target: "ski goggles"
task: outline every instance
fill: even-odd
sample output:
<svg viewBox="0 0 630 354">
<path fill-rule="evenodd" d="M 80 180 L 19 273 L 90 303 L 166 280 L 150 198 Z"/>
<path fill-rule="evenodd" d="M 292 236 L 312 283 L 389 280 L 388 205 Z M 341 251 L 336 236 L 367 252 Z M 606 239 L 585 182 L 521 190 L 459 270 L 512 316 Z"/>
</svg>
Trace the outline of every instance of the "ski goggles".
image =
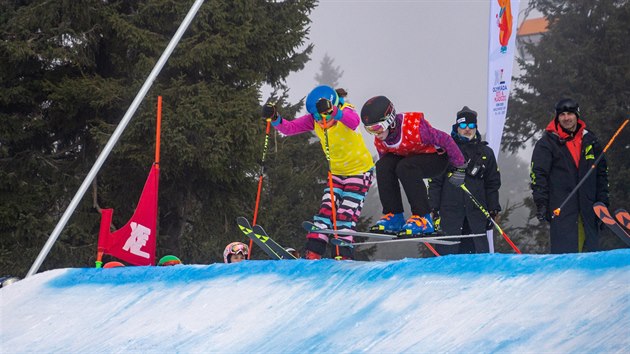
<svg viewBox="0 0 630 354">
<path fill-rule="evenodd" d="M 248 255 L 248 246 L 244 244 L 236 244 L 231 246 L 230 253 L 232 254 L 236 254 L 240 253 L 244 255 Z"/>
<path fill-rule="evenodd" d="M 325 120 L 328 121 L 335 119 L 334 118 L 332 115 L 332 114 L 334 110 L 332 107 L 329 111 L 320 113 L 317 112 L 313 114 L 313 116 L 316 122 L 321 123 L 323 123 L 323 119 L 327 119 Z"/>
<path fill-rule="evenodd" d="M 384 117 L 383 120 L 375 124 L 370 125 L 366 125 L 365 128 L 367 132 L 373 135 L 378 135 L 380 134 L 389 128 L 395 119 L 395 113 L 393 110 L 392 112 Z"/>
<path fill-rule="evenodd" d="M 477 125 L 476 123 L 469 123 L 461 122 L 463 123 L 459 123 L 458 126 L 460 129 L 464 129 L 468 128 L 470 129 L 474 129 L 478 126 Z"/>
<path fill-rule="evenodd" d="M 567 103 L 559 107 L 556 107 L 556 113 L 559 114 L 564 112 L 577 113 L 579 112 L 579 107 L 575 104 L 571 103 Z"/>
</svg>

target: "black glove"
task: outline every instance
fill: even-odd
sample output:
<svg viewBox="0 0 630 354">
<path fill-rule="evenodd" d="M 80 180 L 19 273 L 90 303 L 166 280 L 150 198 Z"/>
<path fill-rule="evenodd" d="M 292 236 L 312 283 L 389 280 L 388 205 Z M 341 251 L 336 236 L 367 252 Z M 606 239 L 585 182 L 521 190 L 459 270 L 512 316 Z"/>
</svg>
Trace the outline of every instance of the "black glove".
<svg viewBox="0 0 630 354">
<path fill-rule="evenodd" d="M 536 218 L 542 223 L 545 221 L 549 221 L 548 212 L 547 206 L 544 204 L 539 204 L 538 206 L 537 204 L 537 209 Z"/>
<path fill-rule="evenodd" d="M 452 184 L 459 188 L 461 186 L 464 184 L 465 180 L 467 164 L 463 164 L 465 165 L 455 168 L 448 176 L 448 181 Z"/>
<path fill-rule="evenodd" d="M 320 119 L 321 115 L 325 115 L 327 119 L 331 118 L 336 120 L 340 120 L 343 115 L 342 111 L 336 106 L 332 105 L 330 101 L 322 97 L 316 104 L 316 106 Z"/>
<path fill-rule="evenodd" d="M 276 119 L 278 115 L 277 110 L 275 105 L 271 103 L 266 103 L 262 108 L 262 117 L 265 119 L 269 119 L 274 120 Z"/>
<path fill-rule="evenodd" d="M 495 220 L 495 222 L 498 214 L 498 212 L 497 210 L 493 210 L 489 212 L 490 217 L 491 218 L 487 219 L 486 230 L 492 230 L 494 226 L 493 222 L 489 219 Z"/>
</svg>

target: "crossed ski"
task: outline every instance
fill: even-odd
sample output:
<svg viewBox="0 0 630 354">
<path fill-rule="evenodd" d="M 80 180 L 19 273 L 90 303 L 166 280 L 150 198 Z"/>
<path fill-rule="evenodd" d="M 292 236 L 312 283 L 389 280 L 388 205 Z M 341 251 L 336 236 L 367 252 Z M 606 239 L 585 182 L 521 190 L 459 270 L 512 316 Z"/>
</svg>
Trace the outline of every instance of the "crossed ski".
<svg viewBox="0 0 630 354">
<path fill-rule="evenodd" d="M 279 260 L 282 259 L 297 259 L 292 254 L 288 252 L 280 245 L 272 239 L 260 225 L 255 225 L 252 227 L 249 221 L 243 217 L 237 217 L 237 223 L 242 232 L 256 243 L 270 258 Z"/>
<path fill-rule="evenodd" d="M 458 235 L 429 236 L 427 237 L 409 237 L 403 238 L 392 235 L 356 231 L 352 230 L 338 230 L 322 229 L 318 227 L 310 221 L 304 221 L 302 224 L 303 228 L 310 232 L 313 232 L 325 234 L 334 234 L 344 236 L 363 237 L 377 239 L 381 241 L 368 241 L 366 242 L 353 244 L 337 238 L 329 240 L 335 245 L 352 247 L 362 245 L 371 245 L 381 243 L 410 242 L 418 242 L 448 245 L 452 245 L 460 243 L 459 241 L 450 241 L 447 239 L 456 239 L 458 240 L 462 238 L 487 236 L 484 234 Z"/>
<path fill-rule="evenodd" d="M 625 243 L 630 247 L 630 236 L 626 230 L 612 217 L 606 205 L 602 202 L 598 202 L 593 205 L 593 209 L 595 213 L 606 226 Z M 624 221 L 622 212 L 618 214 L 622 215 L 617 217 L 623 221 Z M 625 215 L 627 218 L 627 211 Z"/>
<path fill-rule="evenodd" d="M 616 219 L 618 223 L 625 227 L 625 229 L 630 230 L 630 214 L 624 209 L 617 209 L 614 214 Z"/>
</svg>

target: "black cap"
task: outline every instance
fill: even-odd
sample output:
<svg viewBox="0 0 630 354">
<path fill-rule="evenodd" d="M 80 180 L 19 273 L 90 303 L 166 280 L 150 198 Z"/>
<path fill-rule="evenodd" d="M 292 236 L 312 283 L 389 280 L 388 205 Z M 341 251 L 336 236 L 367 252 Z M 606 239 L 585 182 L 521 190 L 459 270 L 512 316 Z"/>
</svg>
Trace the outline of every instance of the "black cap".
<svg viewBox="0 0 630 354">
<path fill-rule="evenodd" d="M 465 106 L 458 112 L 457 111 L 457 116 L 456 123 L 477 123 L 477 112 L 472 110 L 469 107 Z"/>
</svg>

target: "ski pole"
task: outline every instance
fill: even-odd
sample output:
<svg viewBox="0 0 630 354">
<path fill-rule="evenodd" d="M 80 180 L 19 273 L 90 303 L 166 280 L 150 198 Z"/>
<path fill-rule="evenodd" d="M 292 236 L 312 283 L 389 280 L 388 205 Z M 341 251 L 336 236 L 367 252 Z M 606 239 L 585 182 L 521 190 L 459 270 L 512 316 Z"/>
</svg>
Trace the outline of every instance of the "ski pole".
<svg viewBox="0 0 630 354">
<path fill-rule="evenodd" d="M 489 213 L 481 204 L 476 198 L 468 189 L 463 183 L 460 187 L 466 193 L 481 212 L 491 221 L 495 228 L 499 231 L 510 246 L 514 249 L 516 253 L 521 254 L 521 252 L 508 236 L 491 216 Z"/>
<path fill-rule="evenodd" d="M 325 150 L 325 154 L 328 164 L 328 179 L 331 204 L 332 219 L 333 225 L 333 230 L 337 231 L 336 214 L 336 207 L 334 193 L 334 188 L 332 174 L 331 165 L 330 150 L 328 136 L 328 129 L 327 124 L 326 115 L 322 115 L 324 126 Z M 337 257 L 340 257 L 339 246 L 335 244 L 335 248 Z M 334 234 L 334 238 L 337 239 L 338 238 L 337 234 Z"/>
<path fill-rule="evenodd" d="M 437 257 L 441 256 L 440 255 L 437 251 L 430 243 L 426 242 L 422 243 Z"/>
<path fill-rule="evenodd" d="M 610 140 L 601 153 L 592 165 L 588 171 L 576 186 L 561 204 L 558 208 L 553 211 L 552 218 L 559 216 L 562 208 L 577 191 L 595 169 L 598 163 L 600 162 L 604 155 L 621 131 L 628 123 L 630 119 L 626 119 L 617 130 Z"/>
<path fill-rule="evenodd" d="M 254 212 L 252 223 L 252 225 L 257 225 L 257 216 L 259 208 L 259 204 L 260 200 L 263 183 L 265 162 L 266 155 L 268 147 L 269 136 L 271 123 L 271 118 L 266 118 L 266 124 L 265 139 L 264 144 L 260 166 L 260 171 Z M 250 239 L 249 246 L 249 252 L 247 258 L 249 261 L 253 248 L 253 241 L 254 240 Z"/>
</svg>

